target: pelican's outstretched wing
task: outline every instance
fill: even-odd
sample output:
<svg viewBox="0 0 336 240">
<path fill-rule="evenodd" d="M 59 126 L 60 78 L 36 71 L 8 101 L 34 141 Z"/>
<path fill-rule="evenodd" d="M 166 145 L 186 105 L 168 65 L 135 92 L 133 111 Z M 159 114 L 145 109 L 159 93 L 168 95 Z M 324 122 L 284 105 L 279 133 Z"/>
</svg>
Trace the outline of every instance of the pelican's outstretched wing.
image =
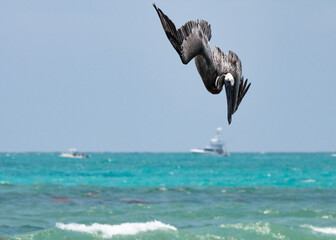
<svg viewBox="0 0 336 240">
<path fill-rule="evenodd" d="M 233 112 L 237 110 L 239 105 L 247 92 L 251 84 L 250 82 L 247 86 L 247 82 L 248 80 L 247 78 L 244 82 L 244 78 L 242 75 L 242 67 L 241 62 L 239 58 L 235 53 L 231 51 L 230 50 L 228 55 L 224 53 L 217 47 L 216 46 L 213 55 L 213 59 L 219 76 L 223 74 L 230 73 L 231 73 L 236 80 L 237 81 L 239 81 L 239 88 L 238 93 L 237 104 Z"/>
<path fill-rule="evenodd" d="M 204 47 L 202 40 L 205 40 L 206 44 L 210 41 L 211 37 L 211 31 L 210 24 L 203 20 L 189 21 L 177 30 L 173 22 L 154 4 L 153 5 L 157 12 L 161 22 L 164 30 L 168 38 L 172 45 L 179 55 L 183 63 L 186 64 L 194 57 L 202 52 Z"/>
<path fill-rule="evenodd" d="M 229 50 L 229 54 L 226 54 L 222 52 L 216 45 L 213 54 L 213 59 L 217 70 L 218 76 L 223 75 L 221 74 L 231 73 L 235 79 L 240 79 L 242 73 L 242 69 L 241 62 L 239 58 L 234 52 L 230 51 Z"/>
</svg>

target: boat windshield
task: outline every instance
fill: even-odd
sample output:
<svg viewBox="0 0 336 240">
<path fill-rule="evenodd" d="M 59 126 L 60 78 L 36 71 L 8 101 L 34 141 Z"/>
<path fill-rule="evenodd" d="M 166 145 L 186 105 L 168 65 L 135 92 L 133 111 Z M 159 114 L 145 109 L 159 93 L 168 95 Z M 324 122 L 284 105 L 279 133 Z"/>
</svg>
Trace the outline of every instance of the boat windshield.
<svg viewBox="0 0 336 240">
<path fill-rule="evenodd" d="M 210 148 L 206 148 L 203 150 L 208 151 L 214 151 L 214 149 Z"/>
</svg>

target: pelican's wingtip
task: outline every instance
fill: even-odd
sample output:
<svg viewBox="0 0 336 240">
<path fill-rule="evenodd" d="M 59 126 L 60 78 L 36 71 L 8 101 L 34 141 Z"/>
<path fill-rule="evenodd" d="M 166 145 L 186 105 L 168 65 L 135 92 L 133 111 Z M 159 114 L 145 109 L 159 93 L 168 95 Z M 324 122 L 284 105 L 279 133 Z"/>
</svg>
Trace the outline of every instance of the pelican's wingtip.
<svg viewBox="0 0 336 240">
<path fill-rule="evenodd" d="M 155 9 L 159 15 L 159 13 L 160 9 L 158 8 L 157 7 L 155 3 L 152 4 Z"/>
</svg>

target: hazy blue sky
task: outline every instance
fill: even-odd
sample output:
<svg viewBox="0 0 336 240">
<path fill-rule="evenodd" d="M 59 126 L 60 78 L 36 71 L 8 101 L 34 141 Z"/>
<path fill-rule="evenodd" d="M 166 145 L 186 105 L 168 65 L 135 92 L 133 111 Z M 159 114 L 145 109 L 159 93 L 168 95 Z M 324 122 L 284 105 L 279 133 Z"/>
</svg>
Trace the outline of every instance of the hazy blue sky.
<svg viewBox="0 0 336 240">
<path fill-rule="evenodd" d="M 179 27 L 188 20 L 205 19 L 212 25 L 211 49 L 216 45 L 226 52 L 233 49 L 242 60 L 244 76 L 248 78 L 252 85 L 229 127 L 226 116 L 227 112 L 225 92 L 216 96 L 207 92 L 197 72 L 194 61 L 184 66 L 165 35 L 151 1 L 70 1 L 66 0 L 44 1 L 6 1 L 0 0 L 0 151 L 62 151 L 74 146 L 85 151 L 186 151 L 195 147 L 204 147 L 215 133 L 216 126 L 224 127 L 224 137 L 229 151 L 336 151 L 336 76 L 336 1 L 288 1 L 154 1 Z"/>
</svg>

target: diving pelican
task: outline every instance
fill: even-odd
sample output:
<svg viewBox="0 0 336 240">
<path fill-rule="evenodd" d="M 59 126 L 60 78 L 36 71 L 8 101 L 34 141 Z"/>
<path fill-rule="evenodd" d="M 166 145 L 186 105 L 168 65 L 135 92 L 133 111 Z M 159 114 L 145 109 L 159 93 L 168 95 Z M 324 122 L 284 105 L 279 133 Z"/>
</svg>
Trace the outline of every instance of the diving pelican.
<svg viewBox="0 0 336 240">
<path fill-rule="evenodd" d="M 216 45 L 213 54 L 208 44 L 211 38 L 211 31 L 210 24 L 204 20 L 190 21 L 184 24 L 181 28 L 177 29 L 172 21 L 154 4 L 153 5 L 159 17 L 164 30 L 170 42 L 179 55 L 183 64 L 188 64 L 191 59 L 195 58 L 196 67 L 200 75 L 207 90 L 213 94 L 219 94 L 225 85 L 228 112 L 227 113 L 228 123 L 231 124 L 232 116 L 237 110 L 239 105 L 244 97 L 250 86 L 250 82 L 247 86 L 247 78 L 244 82 L 244 78 L 242 75 L 242 67 L 240 59 L 235 53 L 231 51 L 227 54 L 223 53 Z"/>
</svg>

